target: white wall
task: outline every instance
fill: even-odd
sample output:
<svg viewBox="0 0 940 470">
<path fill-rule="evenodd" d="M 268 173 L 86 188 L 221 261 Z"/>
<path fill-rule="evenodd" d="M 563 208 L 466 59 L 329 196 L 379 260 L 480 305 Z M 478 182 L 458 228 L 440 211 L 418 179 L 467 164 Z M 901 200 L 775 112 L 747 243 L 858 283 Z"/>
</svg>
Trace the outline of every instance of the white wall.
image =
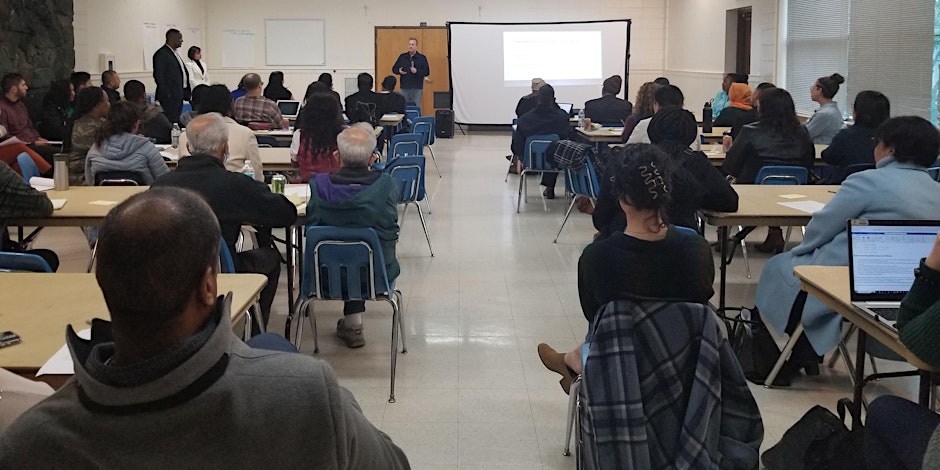
<svg viewBox="0 0 940 470">
<path fill-rule="evenodd" d="M 353 78 L 360 72 L 374 72 L 374 26 L 416 26 L 421 20 L 432 26 L 444 25 L 448 21 L 510 22 L 567 21 L 626 18 L 633 19 L 630 88 L 626 94 L 632 101 L 639 84 L 665 74 L 685 92 L 690 110 L 717 92 L 725 66 L 725 19 L 727 10 L 749 6 L 753 8 L 751 82 L 775 81 L 778 0 L 548 0 L 488 0 L 464 1 L 414 0 L 406 5 L 387 1 L 365 0 L 353 4 L 320 0 L 277 0 L 265 2 L 251 2 L 224 0 L 161 0 L 158 7 L 145 0 L 75 0 L 76 68 L 99 74 L 98 53 L 112 52 L 123 80 L 141 79 L 152 92 L 153 83 L 150 72 L 145 70 L 142 31 L 143 22 L 155 22 L 162 31 L 171 23 L 184 33 L 184 49 L 191 45 L 201 46 L 213 80 L 233 87 L 244 73 L 255 70 L 265 76 L 276 68 L 264 66 L 264 20 L 268 18 L 320 18 L 326 21 L 327 62 L 325 68 L 275 67 L 285 72 L 287 85 L 298 95 L 323 71 L 334 73 L 334 85 L 342 94 L 344 78 Z M 251 69 L 222 69 L 221 54 L 224 29 L 249 29 L 255 33 L 255 67 Z M 201 37 L 192 37 L 189 27 L 201 28 Z"/>
<path fill-rule="evenodd" d="M 243 74 L 249 71 L 261 72 L 266 79 L 266 73 L 276 69 L 285 71 L 286 84 L 298 95 L 322 72 L 334 73 L 334 88 L 342 94 L 344 78 L 353 77 L 363 71 L 372 73 L 374 68 L 374 26 L 416 26 L 422 21 L 431 26 L 442 26 L 448 21 L 510 22 L 569 21 L 624 18 L 633 20 L 633 56 L 631 62 L 631 97 L 642 82 L 658 76 L 662 72 L 665 34 L 665 2 L 661 0 L 585 0 L 574 2 L 567 0 L 489 0 L 465 1 L 415 0 L 406 3 L 370 0 L 350 4 L 336 1 L 280 0 L 273 2 L 233 2 L 225 0 L 205 0 L 206 38 L 204 49 L 212 79 L 234 86 Z M 264 19 L 311 18 L 325 19 L 327 54 L 325 67 L 265 67 L 264 62 Z M 224 29 L 249 29 L 255 33 L 255 69 L 221 69 L 221 54 Z"/>
<path fill-rule="evenodd" d="M 778 0 L 667 0 L 664 74 L 685 93 L 687 109 L 697 109 L 719 91 L 722 78 L 725 73 L 726 55 L 725 47 L 727 10 L 752 6 L 752 43 L 751 66 L 749 80 L 752 86 L 764 81 L 774 82 L 776 73 L 777 23 Z"/>
<path fill-rule="evenodd" d="M 149 92 L 153 92 L 155 85 L 152 78 L 152 73 L 145 68 L 145 53 L 143 43 L 143 23 L 148 22 L 156 24 L 161 37 L 170 26 L 182 31 L 184 38 L 184 50 L 191 46 L 203 43 L 202 37 L 193 37 L 189 28 L 198 28 L 204 37 L 205 23 L 205 3 L 201 0 L 162 0 L 158 2 L 142 0 L 74 0 L 74 17 L 76 69 L 91 72 L 94 84 L 100 84 L 100 74 L 103 70 L 99 65 L 99 53 L 109 53 L 115 57 L 115 68 L 119 73 L 123 82 L 132 79 L 142 80 Z M 155 49 L 146 51 L 146 62 L 150 62 Z"/>
</svg>

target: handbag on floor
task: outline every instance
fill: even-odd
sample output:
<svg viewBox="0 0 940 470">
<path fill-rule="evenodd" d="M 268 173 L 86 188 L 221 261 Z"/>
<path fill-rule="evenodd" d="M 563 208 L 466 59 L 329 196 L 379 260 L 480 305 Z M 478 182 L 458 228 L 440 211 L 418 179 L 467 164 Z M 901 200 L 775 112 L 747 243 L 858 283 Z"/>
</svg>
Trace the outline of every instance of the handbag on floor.
<svg viewBox="0 0 940 470">
<path fill-rule="evenodd" d="M 863 429 L 860 423 L 850 431 L 844 423 L 848 408 L 853 406 L 848 398 L 840 399 L 837 405 L 838 416 L 822 406 L 814 406 L 789 429 L 778 443 L 763 454 L 761 460 L 767 470 L 799 470 L 806 469 L 819 470 L 858 469 L 864 467 L 863 450 Z"/>
<path fill-rule="evenodd" d="M 760 319 L 756 309 L 752 310 L 742 308 L 731 336 L 731 342 L 733 350 L 738 359 L 747 380 L 758 385 L 762 385 L 780 356 L 781 352 L 772 335 Z M 794 374 L 792 368 L 789 364 L 785 364 L 774 380 L 773 386 L 790 386 Z"/>
</svg>

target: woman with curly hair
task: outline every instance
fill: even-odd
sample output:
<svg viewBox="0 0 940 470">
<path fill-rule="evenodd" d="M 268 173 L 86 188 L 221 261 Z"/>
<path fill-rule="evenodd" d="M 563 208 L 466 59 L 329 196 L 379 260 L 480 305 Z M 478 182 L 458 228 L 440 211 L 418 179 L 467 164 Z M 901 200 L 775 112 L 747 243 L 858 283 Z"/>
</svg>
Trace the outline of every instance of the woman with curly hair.
<svg viewBox="0 0 940 470">
<path fill-rule="evenodd" d="M 637 123 L 642 120 L 651 117 L 654 113 L 653 107 L 654 101 L 654 91 L 661 86 L 653 82 L 645 82 L 639 89 L 637 93 L 632 113 L 624 122 L 624 129 L 621 136 L 621 142 L 626 142 L 632 133 Z"/>
<path fill-rule="evenodd" d="M 314 93 L 308 99 L 297 122 L 298 126 L 293 135 L 290 150 L 292 162 L 300 168 L 300 182 L 308 182 L 313 175 L 319 173 L 334 173 L 340 169 L 340 163 L 338 158 L 336 137 L 344 128 L 340 105 L 330 93 Z"/>
</svg>

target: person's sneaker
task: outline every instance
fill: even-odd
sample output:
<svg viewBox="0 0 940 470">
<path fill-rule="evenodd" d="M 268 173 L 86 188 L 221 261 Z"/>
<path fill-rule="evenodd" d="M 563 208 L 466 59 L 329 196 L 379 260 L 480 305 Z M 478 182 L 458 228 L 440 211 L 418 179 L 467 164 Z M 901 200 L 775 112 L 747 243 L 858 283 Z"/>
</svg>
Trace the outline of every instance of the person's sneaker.
<svg viewBox="0 0 940 470">
<path fill-rule="evenodd" d="M 337 321 L 337 328 L 336 332 L 337 336 L 343 340 L 348 348 L 356 348 L 363 347 L 365 343 L 362 329 L 362 325 L 355 327 L 347 327 L 343 317 Z"/>
<path fill-rule="evenodd" d="M 554 199 L 555 197 L 554 188 L 552 187 L 545 187 L 543 190 L 543 196 L 547 199 Z"/>
</svg>

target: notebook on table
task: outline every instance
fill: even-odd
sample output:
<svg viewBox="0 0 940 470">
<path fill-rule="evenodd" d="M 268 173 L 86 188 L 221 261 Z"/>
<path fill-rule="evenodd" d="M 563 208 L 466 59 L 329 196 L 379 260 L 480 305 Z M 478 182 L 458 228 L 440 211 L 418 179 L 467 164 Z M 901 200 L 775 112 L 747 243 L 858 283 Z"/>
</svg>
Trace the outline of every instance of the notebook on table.
<svg viewBox="0 0 940 470">
<path fill-rule="evenodd" d="M 908 220 L 882 220 L 852 219 L 847 222 L 851 302 L 856 306 L 891 327 L 895 327 L 901 301 L 910 289 L 914 279 L 914 269 L 918 267 L 920 262 L 931 250 L 940 227 L 940 221 Z"/>
</svg>

